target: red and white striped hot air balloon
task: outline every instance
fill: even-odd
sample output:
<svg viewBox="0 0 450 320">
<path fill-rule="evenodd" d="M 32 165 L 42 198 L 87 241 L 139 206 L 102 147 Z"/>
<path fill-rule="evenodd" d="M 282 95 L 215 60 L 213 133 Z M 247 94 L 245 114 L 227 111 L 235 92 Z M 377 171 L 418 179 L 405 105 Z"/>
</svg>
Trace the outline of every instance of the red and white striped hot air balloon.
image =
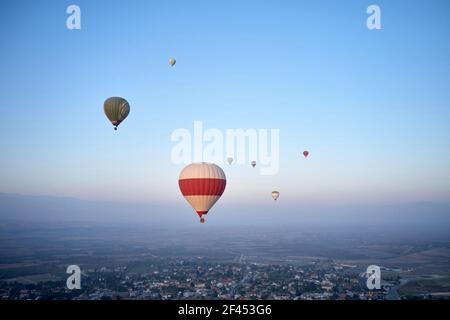
<svg viewBox="0 0 450 320">
<path fill-rule="evenodd" d="M 204 223 L 203 215 L 206 215 L 211 208 L 218 200 L 224 192 L 226 185 L 226 176 L 222 169 L 218 165 L 207 163 L 194 163 L 185 167 L 180 174 L 179 181 L 180 190 L 184 197 L 191 205 L 200 217 L 200 222 Z"/>
</svg>

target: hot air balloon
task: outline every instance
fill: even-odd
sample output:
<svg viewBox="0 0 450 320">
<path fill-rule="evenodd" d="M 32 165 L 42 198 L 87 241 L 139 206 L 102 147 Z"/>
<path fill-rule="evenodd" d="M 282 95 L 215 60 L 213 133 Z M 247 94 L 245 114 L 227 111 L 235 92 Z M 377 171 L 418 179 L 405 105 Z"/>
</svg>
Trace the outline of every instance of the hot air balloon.
<svg viewBox="0 0 450 320">
<path fill-rule="evenodd" d="M 304 157 L 307 158 L 309 154 L 309 151 L 305 150 L 303 153 Z"/>
<path fill-rule="evenodd" d="M 228 164 L 231 165 L 233 161 L 233 158 L 232 157 L 228 157 L 227 160 Z"/>
<path fill-rule="evenodd" d="M 176 63 L 176 59 L 172 58 L 170 58 L 169 60 L 169 64 L 172 68 Z"/>
<path fill-rule="evenodd" d="M 256 165 L 256 161 L 252 161 L 251 163 L 252 167 L 255 167 Z"/>
<path fill-rule="evenodd" d="M 272 194 L 272 198 L 276 201 L 277 200 L 279 196 L 279 192 L 277 191 L 273 191 Z"/>
<path fill-rule="evenodd" d="M 226 184 L 226 177 L 222 169 L 218 165 L 207 163 L 194 163 L 185 167 L 181 172 L 179 178 L 179 187 L 181 192 L 185 199 L 189 202 L 200 218 L 200 222 L 204 223 L 203 215 L 206 215 L 211 208 L 219 199 L 225 190 Z"/>
<path fill-rule="evenodd" d="M 128 102 L 124 98 L 118 97 L 109 97 L 104 103 L 104 112 L 113 125 L 115 131 L 119 125 L 128 115 L 130 111 L 130 106 Z"/>
</svg>

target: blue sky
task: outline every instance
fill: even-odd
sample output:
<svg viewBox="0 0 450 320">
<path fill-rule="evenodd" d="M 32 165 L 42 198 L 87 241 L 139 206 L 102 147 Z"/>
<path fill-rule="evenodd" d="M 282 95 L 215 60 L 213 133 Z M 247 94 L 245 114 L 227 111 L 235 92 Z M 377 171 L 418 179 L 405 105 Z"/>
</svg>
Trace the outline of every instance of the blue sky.
<svg viewBox="0 0 450 320">
<path fill-rule="evenodd" d="M 449 1 L 110 1 L 75 1 L 12 1 L 0 4 L 0 151 L 0 192 L 36 195 L 66 196 L 84 199 L 186 205 L 178 190 L 177 179 L 182 166 L 173 165 L 170 158 L 172 131 L 178 128 L 193 129 L 193 120 L 202 120 L 206 129 L 263 128 L 281 129 L 280 172 L 275 176 L 261 176 L 249 167 L 225 167 L 229 185 L 220 204 L 226 206 L 271 204 L 270 192 L 275 188 L 281 192 L 281 206 L 360 204 L 426 201 L 447 202 L 450 197 L 450 53 Z M 124 96 L 131 104 L 131 114 L 115 134 L 103 113 L 103 102 L 109 96 Z M 366 28 L 366 8 L 374 2 L 382 8 L 382 30 L 372 32 Z M 82 30 L 66 30 L 66 9 L 72 3 L 81 7 Z M 175 68 L 168 68 L 168 57 L 175 57 L 178 62 Z M 307 160 L 302 159 L 301 153 L 306 148 L 312 153 Z"/>
</svg>

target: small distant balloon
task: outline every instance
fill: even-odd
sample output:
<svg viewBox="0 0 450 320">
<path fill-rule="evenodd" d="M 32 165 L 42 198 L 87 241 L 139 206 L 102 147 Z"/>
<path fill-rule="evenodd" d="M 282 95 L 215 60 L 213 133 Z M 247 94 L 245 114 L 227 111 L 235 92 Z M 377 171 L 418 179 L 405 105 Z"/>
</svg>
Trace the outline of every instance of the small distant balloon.
<svg viewBox="0 0 450 320">
<path fill-rule="evenodd" d="M 309 151 L 305 150 L 303 153 L 303 154 L 306 159 L 309 155 Z"/>
<path fill-rule="evenodd" d="M 233 158 L 232 157 L 228 157 L 227 160 L 228 164 L 231 165 L 233 161 Z"/>
<path fill-rule="evenodd" d="M 280 195 L 278 191 L 273 191 L 272 193 L 272 197 L 275 201 L 279 198 L 279 194 Z"/>
<path fill-rule="evenodd" d="M 169 60 L 169 64 L 172 68 L 176 63 L 176 59 L 172 58 L 170 58 Z"/>
<path fill-rule="evenodd" d="M 251 163 L 252 167 L 255 167 L 256 165 L 256 161 L 252 161 Z"/>
</svg>

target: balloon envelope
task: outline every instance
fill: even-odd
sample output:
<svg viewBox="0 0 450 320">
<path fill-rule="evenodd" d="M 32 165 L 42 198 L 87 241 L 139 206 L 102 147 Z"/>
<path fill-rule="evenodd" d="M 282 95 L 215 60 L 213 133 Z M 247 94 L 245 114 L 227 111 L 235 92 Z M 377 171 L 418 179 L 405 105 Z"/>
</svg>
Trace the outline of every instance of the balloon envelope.
<svg viewBox="0 0 450 320">
<path fill-rule="evenodd" d="M 169 65 L 173 67 L 176 63 L 176 60 L 174 58 L 170 58 L 169 61 Z"/>
<path fill-rule="evenodd" d="M 255 167 L 256 165 L 256 161 L 252 161 L 251 163 L 252 167 Z"/>
<path fill-rule="evenodd" d="M 303 154 L 305 158 L 308 157 L 309 153 L 309 152 L 305 150 L 303 153 Z"/>
<path fill-rule="evenodd" d="M 231 165 L 233 161 L 233 158 L 232 157 L 228 157 L 227 160 L 228 164 Z"/>
<path fill-rule="evenodd" d="M 107 117 L 110 121 L 115 127 L 116 130 L 122 121 L 127 117 L 130 111 L 130 106 L 128 102 L 124 98 L 118 97 L 109 97 L 104 103 L 104 112 Z"/>
<path fill-rule="evenodd" d="M 202 220 L 202 215 L 206 215 L 211 208 L 219 199 L 225 190 L 226 184 L 226 177 L 222 169 L 218 165 L 207 163 L 194 163 L 185 167 L 181 172 L 179 178 L 179 187 L 181 192 L 184 197 L 191 205 Z"/>
</svg>

